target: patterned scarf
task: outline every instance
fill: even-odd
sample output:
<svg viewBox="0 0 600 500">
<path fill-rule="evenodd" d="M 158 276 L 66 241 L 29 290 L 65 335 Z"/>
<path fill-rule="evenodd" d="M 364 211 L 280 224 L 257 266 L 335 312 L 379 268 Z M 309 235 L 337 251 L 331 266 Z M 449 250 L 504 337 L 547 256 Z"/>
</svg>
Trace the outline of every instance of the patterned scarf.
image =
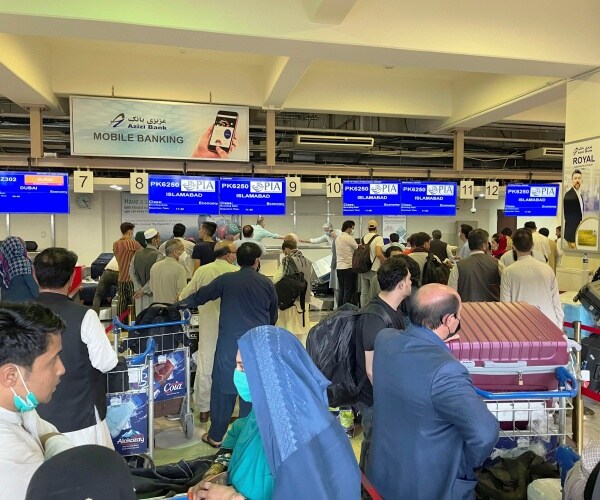
<svg viewBox="0 0 600 500">
<path fill-rule="evenodd" d="M 275 480 L 273 500 L 296 498 L 315 498 L 333 500 L 358 500 L 360 496 L 360 472 L 349 441 L 341 427 L 328 410 L 327 389 L 329 382 L 315 366 L 302 344 L 287 330 L 272 326 L 259 326 L 248 331 L 238 342 L 252 397 L 252 402 L 269 467 Z"/>
<path fill-rule="evenodd" d="M 0 275 L 4 287 L 8 288 L 14 276 L 32 274 L 32 264 L 28 257 L 25 245 L 22 239 L 14 236 L 8 236 L 0 246 Z"/>
<path fill-rule="evenodd" d="M 293 273 L 306 266 L 310 267 L 310 263 L 303 255 L 298 249 L 291 251 L 290 255 L 286 256 L 282 261 L 283 269 L 283 275 L 293 274 Z M 297 265 L 296 266 L 295 270 L 293 264 Z M 308 276 L 307 282 L 310 278 Z"/>
</svg>

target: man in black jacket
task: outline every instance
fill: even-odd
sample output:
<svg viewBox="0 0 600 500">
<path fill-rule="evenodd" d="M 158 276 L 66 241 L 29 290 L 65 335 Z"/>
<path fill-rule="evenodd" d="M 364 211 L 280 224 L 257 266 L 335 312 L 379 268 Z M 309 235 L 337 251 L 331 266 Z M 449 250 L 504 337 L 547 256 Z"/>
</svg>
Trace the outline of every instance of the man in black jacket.
<svg viewBox="0 0 600 500">
<path fill-rule="evenodd" d="M 579 169 L 575 169 L 572 173 L 571 179 L 572 181 L 572 187 L 565 193 L 563 201 L 564 221 L 564 231 L 563 238 L 567 241 L 569 248 L 576 248 L 576 236 L 577 228 L 583 218 L 583 213 L 584 209 L 581 195 L 582 173 Z"/>
<path fill-rule="evenodd" d="M 74 276 L 77 255 L 63 248 L 48 248 L 37 255 L 34 261 L 35 276 L 40 288 L 40 293 L 36 301 L 47 307 L 64 320 L 68 326 L 62 336 L 62 350 L 60 356 L 66 371 L 50 402 L 38 406 L 38 412 L 41 417 L 54 425 L 76 445 L 96 444 L 114 448 L 106 421 L 106 409 L 105 374 L 117 365 L 117 356 L 108 339 L 97 315 L 92 309 L 71 301 L 67 295 Z"/>
</svg>

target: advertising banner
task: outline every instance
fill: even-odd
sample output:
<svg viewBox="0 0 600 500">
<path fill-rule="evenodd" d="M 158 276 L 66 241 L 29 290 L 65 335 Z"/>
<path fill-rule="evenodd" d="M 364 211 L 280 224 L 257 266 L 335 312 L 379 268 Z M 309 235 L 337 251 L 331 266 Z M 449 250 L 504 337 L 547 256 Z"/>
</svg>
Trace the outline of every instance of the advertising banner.
<svg viewBox="0 0 600 500">
<path fill-rule="evenodd" d="M 400 214 L 405 215 L 450 216 L 456 216 L 456 183 L 452 182 L 402 182 L 401 187 L 401 205 Z"/>
<path fill-rule="evenodd" d="M 185 396 L 186 392 L 185 359 L 185 350 L 177 350 L 167 354 L 156 354 L 154 368 L 154 381 L 153 388 L 155 401 L 161 401 Z"/>
<path fill-rule="evenodd" d="M 56 214 L 69 214 L 68 174 L 50 174 L 31 172 L 1 172 L 0 177 L 0 212 L 5 213 Z"/>
<path fill-rule="evenodd" d="M 125 456 L 129 455 L 146 453 L 148 449 L 148 395 L 144 392 L 130 393 L 107 394 L 107 415 L 106 420 L 115 449 L 120 454 Z"/>
<path fill-rule="evenodd" d="M 579 250 L 585 252 L 595 251 L 599 250 L 600 193 L 600 138 L 593 138 L 569 143 L 564 145 L 562 236 L 563 250 Z"/>
<path fill-rule="evenodd" d="M 71 122 L 71 155 L 191 159 L 200 159 L 216 161 L 238 161 L 247 162 L 249 158 L 249 112 L 247 107 L 113 98 L 81 97 L 72 96 L 70 100 Z"/>
<path fill-rule="evenodd" d="M 382 229 L 382 233 L 385 237 L 389 237 L 390 233 L 394 232 L 398 234 L 401 242 L 407 242 L 407 220 L 406 216 L 384 216 L 383 219 Z"/>
<path fill-rule="evenodd" d="M 284 178 L 220 178 L 220 214 L 251 214 L 274 215 L 286 215 L 286 190 Z"/>
<path fill-rule="evenodd" d="M 158 175 L 150 174 L 149 179 L 148 208 L 149 214 L 201 214 L 208 215 L 217 214 L 219 210 L 219 184 L 218 179 L 209 177 Z"/>
<path fill-rule="evenodd" d="M 343 181 L 343 215 L 347 216 L 356 215 L 394 215 L 399 213 L 400 207 L 400 183 L 391 181 Z"/>
<path fill-rule="evenodd" d="M 506 188 L 506 194 L 504 211 L 504 215 L 509 216 L 556 216 L 558 207 L 559 184 L 509 184 Z"/>
</svg>

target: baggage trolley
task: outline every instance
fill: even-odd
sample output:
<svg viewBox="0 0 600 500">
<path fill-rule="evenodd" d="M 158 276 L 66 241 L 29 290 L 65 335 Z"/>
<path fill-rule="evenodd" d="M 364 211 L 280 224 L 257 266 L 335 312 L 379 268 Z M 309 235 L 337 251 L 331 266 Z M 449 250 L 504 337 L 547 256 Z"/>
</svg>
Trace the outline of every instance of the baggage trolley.
<svg viewBox="0 0 600 500">
<path fill-rule="evenodd" d="M 136 336 L 135 341 L 145 343 L 145 351 L 134 358 L 151 358 L 147 371 L 140 373 L 140 384 L 144 386 L 149 393 L 148 404 L 149 419 L 148 426 L 152 429 L 154 418 L 179 413 L 179 421 L 186 439 L 192 439 L 194 431 L 194 417 L 190 407 L 191 384 L 190 379 L 190 360 L 189 335 L 191 314 L 189 310 L 184 310 L 180 321 L 138 325 L 124 325 L 116 316 L 113 320 L 114 343 L 115 349 L 119 350 L 119 341 L 122 330 L 128 333 L 134 331 L 140 332 L 154 328 L 179 326 L 180 330 L 170 333 L 165 333 L 143 336 Z M 179 344 L 179 339 L 183 340 L 182 345 Z M 134 373 L 134 379 L 138 376 Z"/>
<path fill-rule="evenodd" d="M 566 423 L 567 411 L 573 409 L 572 399 L 576 397 L 578 392 L 578 383 L 574 375 L 569 372 L 565 367 L 559 367 L 554 370 L 558 385 L 558 391 L 532 391 L 495 393 L 476 388 L 476 392 L 485 400 L 488 408 L 500 423 L 500 438 L 497 448 L 523 448 L 538 443 L 544 444 L 547 457 L 552 458 L 557 447 L 565 443 L 566 435 Z"/>
<path fill-rule="evenodd" d="M 106 373 L 107 381 L 107 415 L 106 419 L 114 446 L 116 451 L 125 457 L 140 456 L 152 464 L 154 445 L 153 419 L 154 401 L 152 386 L 147 383 L 147 376 L 154 371 L 154 359 L 151 355 L 126 356 L 127 366 L 120 370 L 116 370 Z"/>
</svg>

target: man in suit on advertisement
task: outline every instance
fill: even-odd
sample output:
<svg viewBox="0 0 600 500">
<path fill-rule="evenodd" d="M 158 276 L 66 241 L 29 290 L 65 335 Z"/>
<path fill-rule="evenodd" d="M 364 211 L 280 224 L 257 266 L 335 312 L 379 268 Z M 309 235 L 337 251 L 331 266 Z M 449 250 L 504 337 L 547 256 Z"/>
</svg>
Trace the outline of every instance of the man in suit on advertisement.
<svg viewBox="0 0 600 500">
<path fill-rule="evenodd" d="M 581 193 L 582 177 L 582 173 L 579 169 L 575 169 L 571 174 L 572 187 L 565 194 L 563 200 L 564 222 L 564 232 L 563 237 L 566 241 L 569 248 L 576 248 L 576 236 L 577 228 L 583 218 L 583 214 L 584 208 Z"/>
</svg>

